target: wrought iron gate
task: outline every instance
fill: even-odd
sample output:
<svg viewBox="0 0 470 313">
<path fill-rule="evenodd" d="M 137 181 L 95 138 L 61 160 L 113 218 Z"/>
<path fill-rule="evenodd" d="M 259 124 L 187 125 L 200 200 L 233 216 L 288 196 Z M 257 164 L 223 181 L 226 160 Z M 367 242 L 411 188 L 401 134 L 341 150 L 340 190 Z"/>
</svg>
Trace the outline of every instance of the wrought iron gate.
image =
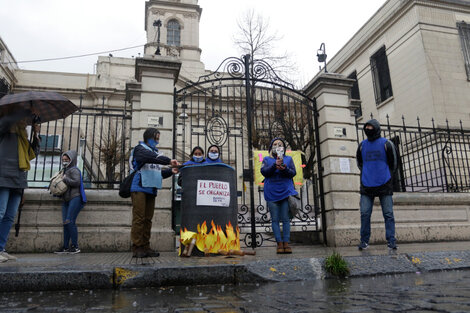
<svg viewBox="0 0 470 313">
<path fill-rule="evenodd" d="M 215 72 L 201 77 L 195 82 L 175 91 L 174 100 L 174 130 L 173 157 L 179 160 L 187 160 L 193 147 L 198 145 L 206 149 L 213 143 L 221 148 L 223 162 L 236 169 L 239 211 L 238 218 L 242 242 L 254 248 L 262 245 L 266 241 L 273 241 L 270 216 L 263 195 L 263 183 L 255 184 L 254 169 L 254 158 L 262 157 L 254 154 L 254 150 L 267 150 L 272 138 L 283 137 L 288 144 L 288 150 L 302 151 L 303 184 L 296 186 L 302 198 L 302 209 L 291 221 L 291 232 L 306 231 L 325 231 L 325 221 L 323 212 L 323 187 L 321 177 L 320 156 L 316 102 L 297 90 L 290 84 L 282 80 L 264 60 L 251 60 L 250 55 L 245 55 L 242 59 L 233 57 L 225 59 Z M 173 201 L 174 206 L 178 201 Z"/>
</svg>

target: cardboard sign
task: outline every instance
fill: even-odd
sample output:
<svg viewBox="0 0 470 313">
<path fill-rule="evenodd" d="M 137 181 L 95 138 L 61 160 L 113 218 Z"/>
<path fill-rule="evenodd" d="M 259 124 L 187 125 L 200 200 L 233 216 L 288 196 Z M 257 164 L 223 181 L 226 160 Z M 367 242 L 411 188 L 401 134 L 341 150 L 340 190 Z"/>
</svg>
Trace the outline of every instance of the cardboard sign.
<svg viewBox="0 0 470 313">
<path fill-rule="evenodd" d="M 213 206 L 230 207 L 230 184 L 227 182 L 208 180 L 197 180 L 197 195 L 196 206 Z"/>
</svg>

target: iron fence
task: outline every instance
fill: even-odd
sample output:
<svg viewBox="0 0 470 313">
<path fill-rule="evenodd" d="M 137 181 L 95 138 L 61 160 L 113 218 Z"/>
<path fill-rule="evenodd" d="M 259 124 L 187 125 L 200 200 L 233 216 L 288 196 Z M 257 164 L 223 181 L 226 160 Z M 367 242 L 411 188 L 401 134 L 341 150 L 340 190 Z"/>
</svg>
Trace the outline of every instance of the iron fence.
<svg viewBox="0 0 470 313">
<path fill-rule="evenodd" d="M 125 177 L 128 167 L 127 161 L 130 148 L 130 131 L 131 113 L 125 102 L 123 109 L 109 108 L 105 107 L 105 97 L 102 98 L 102 103 L 100 107 L 83 107 L 83 96 L 80 96 L 79 110 L 66 118 L 41 124 L 41 136 L 40 154 L 31 162 L 31 169 L 28 173 L 28 183 L 30 187 L 47 187 L 51 178 L 62 167 L 61 154 L 69 150 L 76 150 L 78 155 L 77 166 L 82 172 L 85 187 L 93 189 L 116 189 L 120 181 Z"/>
<path fill-rule="evenodd" d="M 398 155 L 398 169 L 394 176 L 394 191 L 411 192 L 470 192 L 470 130 L 464 129 L 461 120 L 458 127 L 451 127 L 446 119 L 445 127 L 436 127 L 434 119 L 432 119 L 432 127 L 422 127 L 417 117 L 417 126 L 406 125 L 404 116 L 402 119 L 402 125 L 391 125 L 387 114 L 387 123 L 381 126 L 382 130 L 382 135 L 394 142 Z M 364 123 L 356 123 L 358 143 L 365 138 L 363 131 Z"/>
</svg>

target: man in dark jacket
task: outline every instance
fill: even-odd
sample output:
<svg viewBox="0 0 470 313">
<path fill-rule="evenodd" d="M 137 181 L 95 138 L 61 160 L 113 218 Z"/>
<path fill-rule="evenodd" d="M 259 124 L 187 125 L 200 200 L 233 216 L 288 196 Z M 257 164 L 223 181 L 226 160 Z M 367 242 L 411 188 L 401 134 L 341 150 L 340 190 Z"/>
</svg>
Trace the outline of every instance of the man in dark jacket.
<svg viewBox="0 0 470 313">
<path fill-rule="evenodd" d="M 134 177 L 131 187 L 131 197 L 133 206 L 131 236 L 133 256 L 138 258 L 149 257 L 158 257 L 160 253 L 150 248 L 150 240 L 152 223 L 155 207 L 155 199 L 157 195 L 157 190 L 161 188 L 162 178 L 166 178 L 178 172 L 177 167 L 179 163 L 159 153 L 157 147 L 160 136 L 160 132 L 154 128 L 147 128 L 143 135 L 144 141 L 140 143 L 134 148 L 131 159 L 132 169 L 138 171 Z M 161 170 L 160 165 L 171 165 L 172 168 Z"/>
<path fill-rule="evenodd" d="M 367 139 L 360 143 L 356 154 L 358 167 L 361 171 L 360 202 L 361 224 L 359 250 L 367 250 L 371 232 L 370 220 L 373 206 L 374 198 L 379 197 L 385 222 L 387 246 L 391 249 L 397 249 L 395 235 L 395 224 L 393 210 L 393 174 L 396 170 L 397 166 L 397 157 L 395 147 L 393 143 L 385 138 L 381 137 L 380 123 L 373 118 L 364 125 L 364 129 Z"/>
</svg>

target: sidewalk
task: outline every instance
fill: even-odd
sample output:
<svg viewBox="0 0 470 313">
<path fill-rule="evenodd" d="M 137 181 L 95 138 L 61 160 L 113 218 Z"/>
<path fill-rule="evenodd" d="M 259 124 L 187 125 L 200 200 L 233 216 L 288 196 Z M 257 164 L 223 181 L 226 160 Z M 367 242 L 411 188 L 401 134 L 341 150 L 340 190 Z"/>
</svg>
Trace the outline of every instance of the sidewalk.
<svg viewBox="0 0 470 313">
<path fill-rule="evenodd" d="M 328 277 L 323 268 L 324 258 L 336 251 L 343 255 L 350 266 L 351 277 L 359 276 L 423 272 L 428 271 L 470 268 L 470 241 L 464 242 L 453 242 L 400 244 L 397 251 L 389 251 L 385 245 L 373 245 L 365 251 L 358 251 L 356 247 L 293 246 L 294 253 L 290 255 L 276 255 L 274 247 L 264 247 L 256 249 L 256 256 L 232 257 L 221 256 L 181 258 L 175 253 L 165 252 L 158 258 L 140 260 L 132 259 L 131 253 L 81 253 L 76 255 L 34 254 L 16 254 L 19 260 L 0 263 L 0 291 L 62 290 L 77 289 L 160 287 L 161 286 L 246 283 L 277 281 L 312 280 Z"/>
</svg>

